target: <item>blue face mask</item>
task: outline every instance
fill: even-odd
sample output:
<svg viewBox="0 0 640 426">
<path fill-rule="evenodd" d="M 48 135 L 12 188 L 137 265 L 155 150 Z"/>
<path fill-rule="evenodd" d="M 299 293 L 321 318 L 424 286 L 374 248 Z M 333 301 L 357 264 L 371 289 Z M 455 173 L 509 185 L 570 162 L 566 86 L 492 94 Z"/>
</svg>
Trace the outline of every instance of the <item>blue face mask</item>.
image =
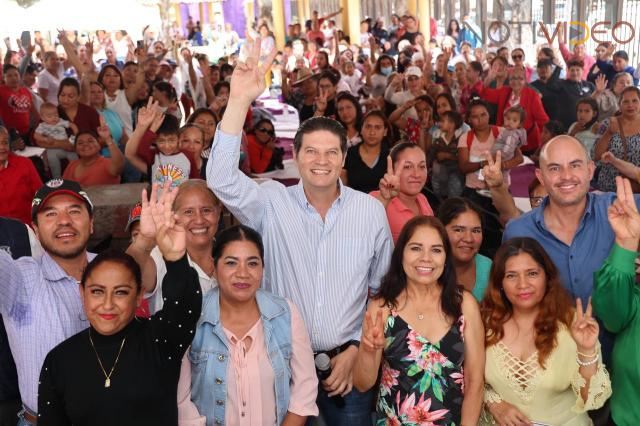
<svg viewBox="0 0 640 426">
<path fill-rule="evenodd" d="M 382 67 L 381 66 L 380 71 L 383 75 L 388 76 L 393 72 L 393 68 L 390 66 L 388 67 Z"/>
</svg>

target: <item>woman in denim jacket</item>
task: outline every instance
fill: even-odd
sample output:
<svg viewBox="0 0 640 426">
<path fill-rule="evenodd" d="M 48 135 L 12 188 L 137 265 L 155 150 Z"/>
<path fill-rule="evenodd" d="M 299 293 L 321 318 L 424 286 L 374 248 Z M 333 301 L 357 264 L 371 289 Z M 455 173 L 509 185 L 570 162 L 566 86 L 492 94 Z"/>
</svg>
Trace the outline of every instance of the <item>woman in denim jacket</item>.
<svg viewBox="0 0 640 426">
<path fill-rule="evenodd" d="M 302 319 L 296 307 L 289 301 L 260 289 L 263 272 L 263 245 L 260 235 L 253 229 L 239 225 L 222 231 L 214 245 L 213 255 L 219 287 L 210 291 L 204 298 L 202 314 L 188 356 L 190 363 L 183 363 L 180 389 L 191 383 L 191 396 L 180 401 L 180 425 L 236 425 L 240 424 L 261 425 L 304 425 L 307 416 L 317 416 L 318 410 L 315 402 L 318 383 L 309 339 Z"/>
</svg>

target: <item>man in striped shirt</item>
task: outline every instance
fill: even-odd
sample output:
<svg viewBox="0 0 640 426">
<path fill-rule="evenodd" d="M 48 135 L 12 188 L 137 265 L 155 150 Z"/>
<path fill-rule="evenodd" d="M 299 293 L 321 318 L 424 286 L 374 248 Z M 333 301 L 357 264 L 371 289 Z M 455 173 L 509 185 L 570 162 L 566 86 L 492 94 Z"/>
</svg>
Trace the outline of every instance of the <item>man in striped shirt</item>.
<svg viewBox="0 0 640 426">
<path fill-rule="evenodd" d="M 35 230 L 44 251 L 40 258 L 24 256 L 14 261 L 9 254 L 0 249 L 0 270 L 3 274 L 0 284 L 0 309 L 17 369 L 20 393 L 24 409 L 20 416 L 22 420 L 21 425 L 36 425 L 36 418 L 38 382 L 43 362 L 49 351 L 66 339 L 87 328 L 89 324 L 83 310 L 78 285 L 85 267 L 95 255 L 87 252 L 87 244 L 93 229 L 91 204 L 87 195 L 76 182 L 53 179 L 37 191 L 33 200 L 32 215 Z"/>
<path fill-rule="evenodd" d="M 256 40 L 251 54 L 245 63 L 238 63 L 231 80 L 231 93 L 226 111 L 216 133 L 207 170 L 208 185 L 239 221 L 261 232 L 266 250 L 264 285 L 266 289 L 292 300 L 300 309 L 309 333 L 314 352 L 326 352 L 331 356 L 332 373 L 319 387 L 318 406 L 327 425 L 369 425 L 372 393 L 360 393 L 352 387 L 352 368 L 355 361 L 369 291 L 375 291 L 388 267 L 392 250 L 392 239 L 383 206 L 374 198 L 343 186 L 339 178 L 346 154 L 346 130 L 335 121 L 324 117 L 311 118 L 301 125 L 294 142 L 294 155 L 301 177 L 299 184 L 288 188 L 274 181 L 259 185 L 239 171 L 237 166 L 244 118 L 251 102 L 265 90 L 265 76 L 276 53 L 272 51 L 263 64 L 258 64 L 260 41 Z M 342 394 L 345 404 L 342 408 L 329 397 Z"/>
</svg>

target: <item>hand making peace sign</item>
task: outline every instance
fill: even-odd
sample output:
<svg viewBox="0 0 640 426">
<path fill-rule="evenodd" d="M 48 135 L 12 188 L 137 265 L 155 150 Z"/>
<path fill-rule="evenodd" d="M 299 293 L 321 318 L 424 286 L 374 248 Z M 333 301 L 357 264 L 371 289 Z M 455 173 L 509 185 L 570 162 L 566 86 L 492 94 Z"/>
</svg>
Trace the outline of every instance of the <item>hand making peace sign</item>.
<svg viewBox="0 0 640 426">
<path fill-rule="evenodd" d="M 608 213 L 609 222 L 616 236 L 616 243 L 623 248 L 633 251 L 638 250 L 638 243 L 640 239 L 640 215 L 635 200 L 630 181 L 628 179 L 616 176 L 617 197 L 613 203 L 609 206 Z"/>
<path fill-rule="evenodd" d="M 404 166 L 404 161 L 401 161 L 397 168 L 394 170 L 393 162 L 392 161 L 391 156 L 387 156 L 387 171 L 381 180 L 379 185 L 380 193 L 381 197 L 387 200 L 397 196 L 399 191 L 400 183 L 400 178 L 399 176 L 403 166 Z"/>
</svg>

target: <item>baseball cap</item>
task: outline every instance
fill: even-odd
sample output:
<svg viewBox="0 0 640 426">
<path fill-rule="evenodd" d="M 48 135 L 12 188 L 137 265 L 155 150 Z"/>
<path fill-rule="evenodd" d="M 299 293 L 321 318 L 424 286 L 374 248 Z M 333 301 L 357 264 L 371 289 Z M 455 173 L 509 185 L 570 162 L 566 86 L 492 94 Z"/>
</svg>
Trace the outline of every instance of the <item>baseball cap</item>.
<svg viewBox="0 0 640 426">
<path fill-rule="evenodd" d="M 65 194 L 73 196 L 86 203 L 89 214 L 92 215 L 93 211 L 93 206 L 86 192 L 81 188 L 80 184 L 74 181 L 61 179 L 51 179 L 42 186 L 36 193 L 32 202 L 32 220 L 35 220 L 37 213 L 45 206 L 50 197 L 57 195 Z"/>
<path fill-rule="evenodd" d="M 408 67 L 405 73 L 406 78 L 407 77 L 412 76 L 422 77 L 422 72 L 419 67 L 413 66 L 409 66 L 411 67 Z"/>
<path fill-rule="evenodd" d="M 137 202 L 131 210 L 129 216 L 127 224 L 125 228 L 125 232 L 129 232 L 131 227 L 133 223 L 138 222 L 140 221 L 141 211 L 142 206 L 141 202 Z"/>
</svg>

